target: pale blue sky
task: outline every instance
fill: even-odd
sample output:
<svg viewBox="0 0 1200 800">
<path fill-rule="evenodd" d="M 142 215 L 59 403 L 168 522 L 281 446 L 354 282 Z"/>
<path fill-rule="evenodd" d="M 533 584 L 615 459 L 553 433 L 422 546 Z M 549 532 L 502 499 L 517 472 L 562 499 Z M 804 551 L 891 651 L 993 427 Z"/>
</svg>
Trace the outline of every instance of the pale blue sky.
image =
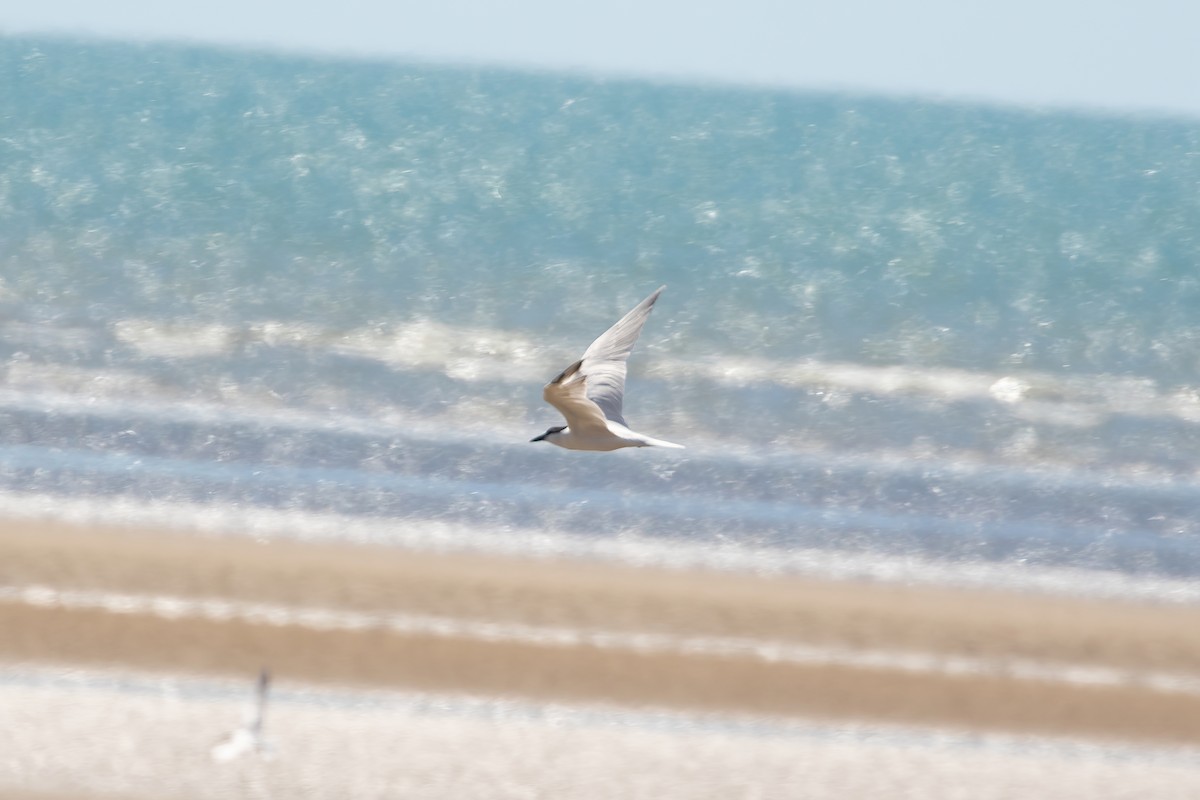
<svg viewBox="0 0 1200 800">
<path fill-rule="evenodd" d="M 1009 103 L 1200 115 L 1200 3 L 1189 0 L 909 0 L 827 0 L 818 4 L 777 0 L 597 0 L 583 4 L 562 0 L 286 0 L 208 0 L 204 3 L 176 4 L 159 0 L 32 0 L 0 9 L 0 31 L 8 33 L 43 31 L 95 34 L 111 38 L 180 39 L 354 55 L 586 70 L 599 73 L 828 89 L 847 88 L 892 94 L 915 94 Z"/>
</svg>

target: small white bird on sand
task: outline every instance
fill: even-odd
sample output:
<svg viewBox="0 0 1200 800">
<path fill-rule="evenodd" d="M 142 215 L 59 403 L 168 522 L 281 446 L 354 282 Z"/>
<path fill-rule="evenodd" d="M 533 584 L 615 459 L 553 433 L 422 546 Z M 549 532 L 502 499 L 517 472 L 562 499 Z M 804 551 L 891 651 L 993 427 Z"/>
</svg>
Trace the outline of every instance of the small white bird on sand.
<svg viewBox="0 0 1200 800">
<path fill-rule="evenodd" d="M 544 387 L 543 398 L 562 414 L 568 425 L 552 427 L 530 441 L 546 441 L 567 449 L 597 451 L 609 451 L 627 447 L 653 446 L 679 448 L 683 446 L 636 433 L 626 426 L 622 409 L 627 360 L 656 301 L 663 290 L 665 285 L 650 295 L 591 344 L 580 359 L 567 368 Z"/>
<path fill-rule="evenodd" d="M 270 746 L 263 735 L 263 729 L 270 675 L 264 667 L 260 672 L 257 683 L 254 703 L 247 711 L 243 725 L 232 732 L 223 740 L 212 748 L 211 755 L 214 760 L 220 762 L 230 761 L 250 752 L 270 758 L 272 754 Z"/>
</svg>

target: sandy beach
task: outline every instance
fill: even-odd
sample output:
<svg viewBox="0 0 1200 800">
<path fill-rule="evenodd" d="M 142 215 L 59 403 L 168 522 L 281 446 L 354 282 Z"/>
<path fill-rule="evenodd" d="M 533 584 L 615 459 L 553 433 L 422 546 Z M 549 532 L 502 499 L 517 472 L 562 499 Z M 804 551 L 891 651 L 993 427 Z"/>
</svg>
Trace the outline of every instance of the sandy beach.
<svg viewBox="0 0 1200 800">
<path fill-rule="evenodd" d="M 268 664 L 280 685 L 511 698 L 518 702 L 768 719 L 947 728 L 979 735 L 1066 737 L 1126 745 L 1191 748 L 1200 744 L 1200 609 L 1187 607 L 710 573 L 654 571 L 591 563 L 571 563 L 178 535 L 156 531 L 80 529 L 55 524 L 6 522 L 0 528 L 0 663 L 244 681 Z M 63 693 L 43 686 L 11 694 L 26 701 L 40 691 L 40 706 L 68 701 Z M 76 785 L 43 774 L 22 783 L 29 791 Z"/>
</svg>

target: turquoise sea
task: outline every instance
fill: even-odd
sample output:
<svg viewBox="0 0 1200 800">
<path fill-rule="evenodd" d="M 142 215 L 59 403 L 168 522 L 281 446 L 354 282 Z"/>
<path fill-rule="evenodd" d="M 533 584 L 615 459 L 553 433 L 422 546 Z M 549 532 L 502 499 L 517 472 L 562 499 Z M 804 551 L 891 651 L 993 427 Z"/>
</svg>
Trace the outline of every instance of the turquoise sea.
<svg viewBox="0 0 1200 800">
<path fill-rule="evenodd" d="M 863 578 L 1036 588 L 1198 603 L 1200 591 L 1200 121 L 1026 110 L 857 95 L 655 83 L 557 74 L 286 55 L 190 46 L 0 37 L 0 515 L 284 536 Z M 684 451 L 569 452 L 527 441 L 559 420 L 540 388 L 624 312 L 662 283 L 668 285 L 631 360 L 625 415 L 634 428 L 688 446 Z"/>
</svg>

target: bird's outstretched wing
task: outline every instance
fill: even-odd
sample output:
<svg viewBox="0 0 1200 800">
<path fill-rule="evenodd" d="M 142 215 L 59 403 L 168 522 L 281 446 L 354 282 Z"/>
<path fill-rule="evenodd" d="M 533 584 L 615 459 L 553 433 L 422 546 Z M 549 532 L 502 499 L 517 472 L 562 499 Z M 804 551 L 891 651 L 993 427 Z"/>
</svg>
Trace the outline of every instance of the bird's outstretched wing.
<svg viewBox="0 0 1200 800">
<path fill-rule="evenodd" d="M 566 389 L 557 390 L 557 401 L 547 396 L 546 400 L 563 413 L 572 429 L 577 430 L 570 416 L 560 403 L 566 391 L 578 393 L 578 389 L 573 388 L 576 376 L 583 385 L 582 398 L 571 397 L 567 402 L 575 415 L 581 415 L 583 401 L 592 401 L 602 418 L 589 421 L 603 425 L 604 417 L 624 425 L 622 406 L 626 374 L 626 362 L 654 305 L 665 286 L 661 286 L 594 341 L 586 350 L 581 360 L 567 370 L 546 387 L 545 395 L 551 394 L 550 387 L 557 384 L 568 383 Z"/>
<path fill-rule="evenodd" d="M 562 414 L 571 430 L 577 434 L 584 435 L 589 432 L 602 433 L 607 431 L 605 415 L 597 404 L 587 396 L 587 379 L 581 369 L 584 362 L 580 360 L 571 365 L 544 387 L 543 397 L 546 402 L 553 406 Z"/>
</svg>

